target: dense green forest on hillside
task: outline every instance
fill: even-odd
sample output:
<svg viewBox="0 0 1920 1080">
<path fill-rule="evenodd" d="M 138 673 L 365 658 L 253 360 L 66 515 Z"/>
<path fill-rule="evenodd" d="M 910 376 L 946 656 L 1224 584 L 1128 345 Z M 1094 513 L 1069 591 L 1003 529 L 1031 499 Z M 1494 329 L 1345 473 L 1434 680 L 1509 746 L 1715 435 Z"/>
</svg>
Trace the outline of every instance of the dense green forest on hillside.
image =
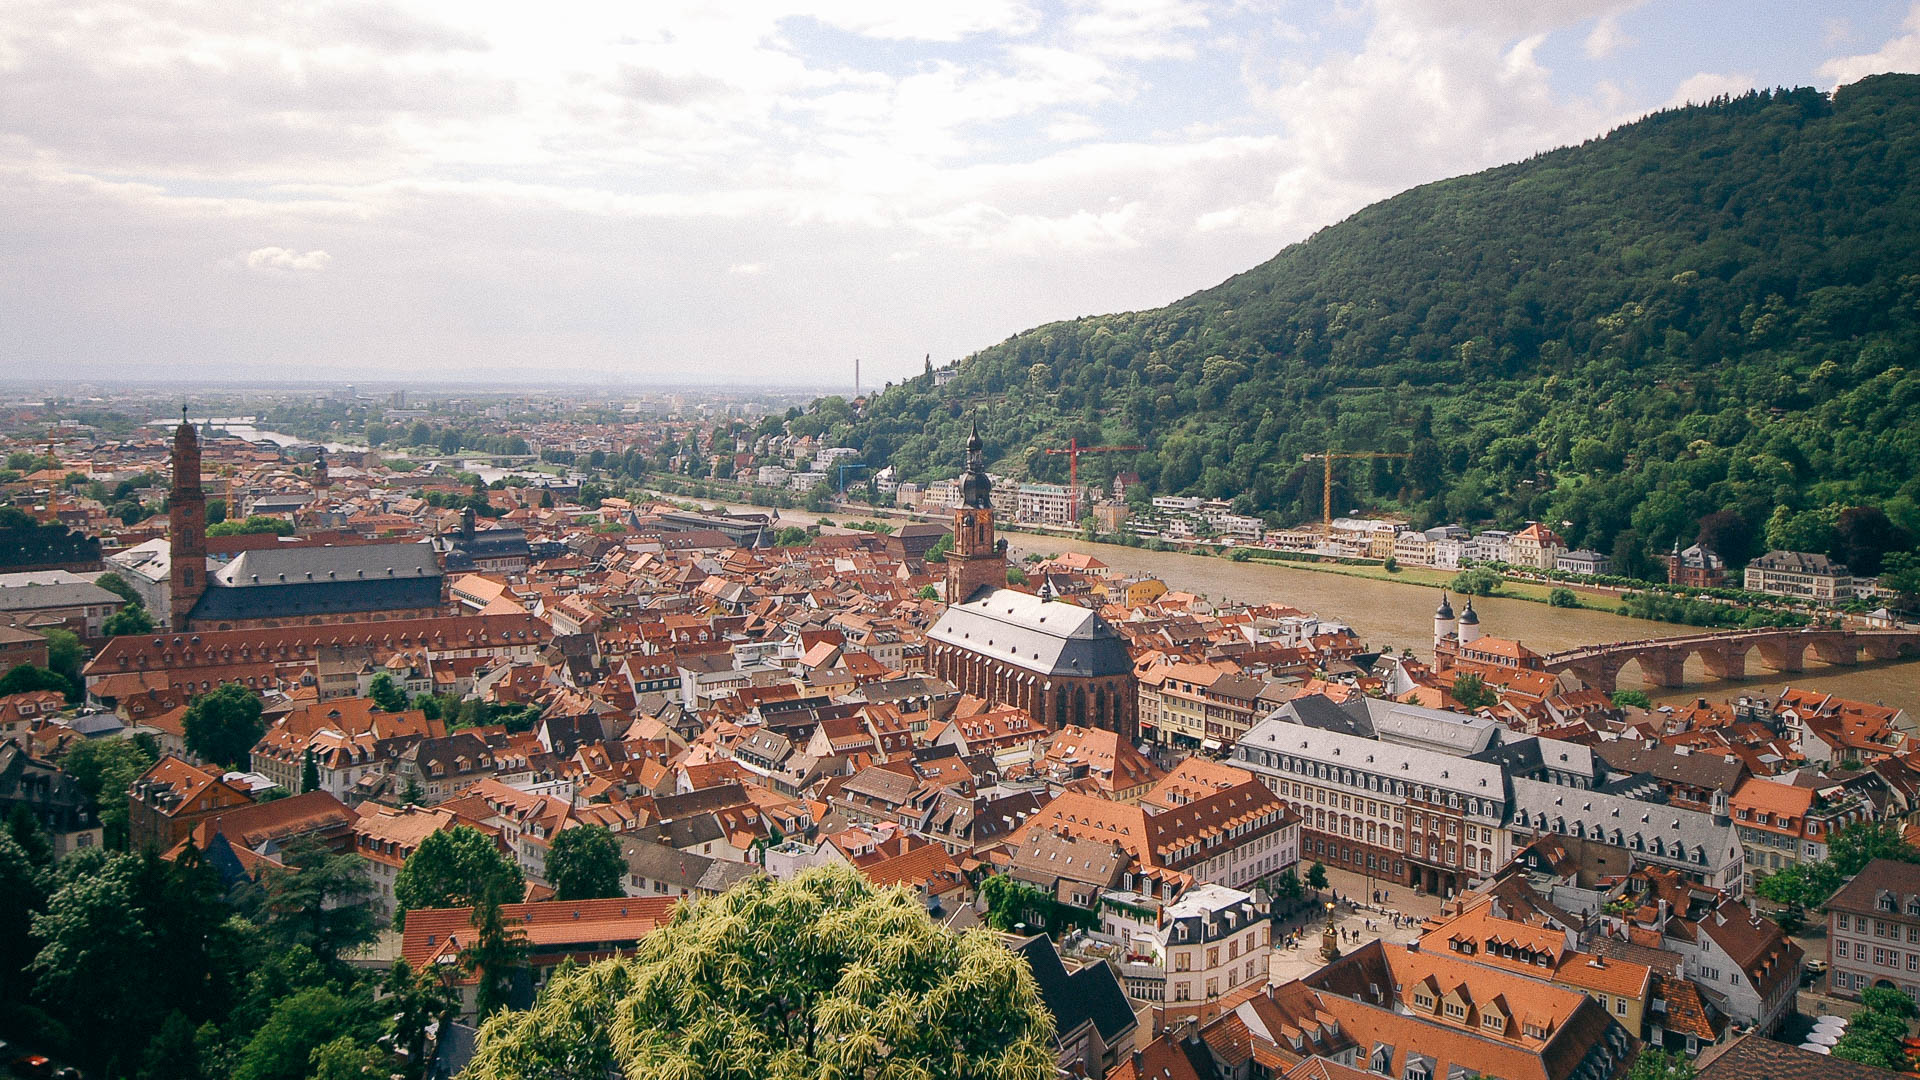
<svg viewBox="0 0 1920 1080">
<path fill-rule="evenodd" d="M 1693 540 L 1710 514 L 1735 563 L 1773 543 L 1878 561 L 1865 547 L 1908 548 L 1920 532 L 1920 363 L 1920 172 L 1920 76 L 1878 76 L 1825 95 L 1809 88 L 1758 93 L 1655 114 L 1599 139 L 1477 174 L 1426 185 L 1365 209 L 1222 284 L 1160 309 L 1042 325 L 964 359 L 948 386 L 922 375 L 877 395 L 857 417 L 844 399 L 825 398 L 786 426 L 858 448 L 866 462 L 891 461 L 905 480 L 953 475 L 968 413 L 976 410 L 997 472 L 1063 481 L 1066 461 L 1037 452 L 1076 437 L 1084 444 L 1145 443 L 1146 452 L 1085 457 L 1085 479 L 1136 470 L 1152 491 L 1228 498 L 1278 524 L 1318 518 L 1323 472 L 1303 454 L 1332 449 L 1410 452 L 1411 459 L 1339 463 L 1334 508 L 1405 511 L 1419 524 L 1554 522 L 1574 545 L 1639 553 Z"/>
</svg>

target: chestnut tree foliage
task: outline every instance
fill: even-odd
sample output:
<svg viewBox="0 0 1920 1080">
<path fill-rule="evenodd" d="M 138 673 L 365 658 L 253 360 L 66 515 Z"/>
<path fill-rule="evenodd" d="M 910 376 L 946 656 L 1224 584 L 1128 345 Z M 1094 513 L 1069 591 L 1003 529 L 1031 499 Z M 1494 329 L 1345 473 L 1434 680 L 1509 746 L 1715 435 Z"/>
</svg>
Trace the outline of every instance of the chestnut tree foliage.
<svg viewBox="0 0 1920 1080">
<path fill-rule="evenodd" d="M 822 867 L 783 883 L 763 878 L 743 882 L 721 896 L 678 907 L 670 921 L 642 940 L 635 954 L 557 973 L 529 1011 L 499 1014 L 485 1025 L 467 1080 L 510 1080 L 617 1073 L 631 1080 L 823 1080 L 828 1077 L 911 1078 L 915 1080 L 1043 1080 L 1054 1075 L 1053 1022 L 1023 961 L 986 933 L 955 934 L 933 923 L 918 900 L 900 889 L 877 889 L 847 867 Z"/>
</svg>

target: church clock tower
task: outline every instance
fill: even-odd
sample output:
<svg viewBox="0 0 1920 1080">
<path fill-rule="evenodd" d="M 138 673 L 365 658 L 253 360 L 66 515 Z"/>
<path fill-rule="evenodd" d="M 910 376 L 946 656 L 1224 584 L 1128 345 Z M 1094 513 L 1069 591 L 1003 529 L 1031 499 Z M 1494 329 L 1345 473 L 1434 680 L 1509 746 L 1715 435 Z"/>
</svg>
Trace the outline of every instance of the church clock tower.
<svg viewBox="0 0 1920 1080">
<path fill-rule="evenodd" d="M 1004 588 L 1007 580 L 1006 561 L 996 539 L 991 500 L 991 482 L 986 473 L 983 446 L 975 421 L 967 443 L 966 467 L 959 481 L 959 504 L 955 511 L 953 524 L 954 544 L 946 559 L 946 600 L 950 605 L 965 603 L 983 589 Z"/>
</svg>

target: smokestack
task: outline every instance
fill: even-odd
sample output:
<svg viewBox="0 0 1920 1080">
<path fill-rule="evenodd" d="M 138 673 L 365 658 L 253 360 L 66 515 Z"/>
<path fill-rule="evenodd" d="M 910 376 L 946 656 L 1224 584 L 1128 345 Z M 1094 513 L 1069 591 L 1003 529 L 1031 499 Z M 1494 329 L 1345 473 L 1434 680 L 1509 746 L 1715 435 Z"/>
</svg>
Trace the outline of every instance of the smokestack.
<svg viewBox="0 0 1920 1080">
<path fill-rule="evenodd" d="M 860 394 L 861 388 L 861 358 L 855 357 L 855 366 L 854 393 L 857 398 Z"/>
</svg>

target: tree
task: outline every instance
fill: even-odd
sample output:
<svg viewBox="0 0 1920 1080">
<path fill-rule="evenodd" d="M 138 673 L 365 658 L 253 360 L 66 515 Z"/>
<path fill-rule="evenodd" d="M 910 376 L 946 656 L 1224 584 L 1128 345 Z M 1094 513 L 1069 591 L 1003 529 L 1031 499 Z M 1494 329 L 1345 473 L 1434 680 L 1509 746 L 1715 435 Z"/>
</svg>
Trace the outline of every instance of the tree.
<svg viewBox="0 0 1920 1080">
<path fill-rule="evenodd" d="M 176 1008 L 196 1022 L 224 1016 L 237 978 L 238 949 L 233 949 L 218 878 L 191 847 L 170 863 L 152 853 L 111 855 L 89 872 L 66 879 L 33 921 L 33 936 L 43 944 L 29 967 L 39 996 L 56 1013 L 87 1018 L 91 1031 L 112 1033 L 113 1038 L 83 1041 L 74 1050 L 104 1073 L 128 1073 Z"/>
<path fill-rule="evenodd" d="M 42 632 L 48 643 L 49 669 L 64 676 L 75 686 L 81 686 L 81 667 L 85 659 L 85 653 L 77 633 L 61 628 L 53 628 Z"/>
<path fill-rule="evenodd" d="M 42 869 L 13 838 L 10 831 L 0 830 L 0 971 L 8 976 L 0 981 L 0 1001 L 24 999 L 28 980 L 16 977 L 33 959 L 37 947 L 29 932 L 34 913 L 42 907 L 46 897 Z"/>
<path fill-rule="evenodd" d="M 390 1071 L 385 1068 L 389 1055 L 349 1035 L 343 1035 L 314 1049 L 309 1057 L 311 1080 L 384 1080 Z"/>
<path fill-rule="evenodd" d="M 1549 591 L 1548 601 L 1550 606 L 1558 608 L 1576 608 L 1580 606 L 1577 596 L 1572 589 L 1561 587 L 1555 587 Z"/>
<path fill-rule="evenodd" d="M 1021 586 L 1029 584 L 1028 576 L 1022 568 L 1009 565 L 1006 577 L 1008 585 Z"/>
<path fill-rule="evenodd" d="M 1902 992 L 1884 987 L 1875 987 L 1862 991 L 1861 998 L 1864 1008 L 1855 1014 L 1846 1031 L 1834 1045 L 1831 1052 L 1833 1057 L 1895 1071 L 1906 1071 L 1910 1066 L 1909 1055 L 1903 1044 L 1911 1020 L 1920 1013 L 1911 997 Z"/>
<path fill-rule="evenodd" d="M 1304 888 L 1296 869 L 1291 866 L 1274 879 L 1275 894 L 1278 898 L 1290 902 L 1296 902 L 1304 896 Z"/>
<path fill-rule="evenodd" d="M 266 930 L 269 938 L 282 947 L 302 946 L 310 949 L 322 962 L 330 963 L 345 952 L 371 941 L 378 934 L 372 912 L 366 902 L 374 890 L 363 860 L 353 853 L 336 854 L 311 836 L 291 841 L 280 853 L 284 868 L 263 870 L 262 883 L 266 896 Z"/>
<path fill-rule="evenodd" d="M 953 548 L 953 537 L 952 533 L 945 533 L 927 550 L 922 561 L 929 563 L 944 563 L 947 555 Z"/>
<path fill-rule="evenodd" d="M 265 733 L 261 699 L 245 686 L 237 683 L 225 683 L 212 691 L 193 700 L 189 705 L 183 720 L 186 744 L 189 750 L 209 761 L 231 769 L 242 770 L 246 767 L 251 749 Z"/>
<path fill-rule="evenodd" d="M 1474 673 L 1466 672 L 1456 675 L 1450 694 L 1462 707 L 1471 710 L 1492 706 L 1498 703 L 1499 695 L 1494 691 L 1486 687 L 1481 677 Z"/>
<path fill-rule="evenodd" d="M 63 694 L 70 700 L 77 697 L 76 684 L 64 675 L 32 664 L 20 664 L 8 670 L 4 675 L 0 675 L 0 696 L 47 690 Z"/>
<path fill-rule="evenodd" d="M 138 608 L 144 606 L 144 601 L 140 595 L 125 579 L 115 572 L 105 572 L 95 579 L 94 584 L 121 597 L 127 605 Z"/>
<path fill-rule="evenodd" d="M 935 601 L 940 599 L 939 592 L 931 585 L 925 585 L 920 588 L 916 594 L 917 599 Z"/>
<path fill-rule="evenodd" d="M 1887 555 L 1883 561 L 1879 583 L 1881 588 L 1897 594 L 1900 606 L 1910 608 L 1920 601 L 1920 555 L 1904 552 L 1896 552 Z"/>
<path fill-rule="evenodd" d="M 321 789 L 321 783 L 318 766 L 317 755 L 310 745 L 304 752 L 303 757 L 301 788 L 301 793 L 308 793 Z"/>
<path fill-rule="evenodd" d="M 404 1050 L 406 1080 L 418 1080 L 425 1072 L 425 1048 L 430 1029 L 436 1022 L 444 1022 L 458 1009 L 459 995 L 432 971 L 415 973 L 404 959 L 395 960 L 384 981 L 382 1002 L 391 1017 L 387 1033 L 396 1051 Z"/>
<path fill-rule="evenodd" d="M 89 808 L 98 816 L 103 828 L 103 841 L 107 847 L 117 850 L 126 847 L 129 809 L 127 793 L 135 781 L 157 762 L 158 754 L 150 739 L 138 736 L 133 739 L 87 740 L 74 743 L 60 761 L 61 769 L 73 778 L 88 800 Z"/>
<path fill-rule="evenodd" d="M 147 1045 L 142 1056 L 137 1080 L 181 1080 L 202 1075 L 201 1055 L 195 1026 L 185 1013 L 175 1010 L 169 1014 L 157 1034 Z"/>
<path fill-rule="evenodd" d="M 362 1002 L 343 996 L 327 986 L 305 988 L 277 1002 L 265 1024 L 252 1034 L 241 1052 L 234 1074 L 235 1080 L 306 1080 L 315 1051 L 339 1038 L 348 1038 L 360 1045 L 371 1044 L 375 1029 Z"/>
<path fill-rule="evenodd" d="M 1616 690 L 1610 696 L 1611 703 L 1617 708 L 1634 707 L 1645 709 L 1650 709 L 1652 705 L 1651 699 L 1644 691 L 1632 690 Z"/>
<path fill-rule="evenodd" d="M 1317 860 L 1310 865 L 1306 877 L 1306 884 L 1317 893 L 1328 886 L 1327 869 L 1323 863 Z"/>
<path fill-rule="evenodd" d="M 1458 593 L 1483 596 L 1492 596 L 1498 594 L 1503 583 L 1502 577 L 1495 571 L 1481 566 L 1459 572 L 1451 583 L 1449 588 Z"/>
<path fill-rule="evenodd" d="M 524 932 L 505 921 L 500 902 L 490 900 L 475 911 L 475 938 L 461 953 L 460 960 L 464 968 L 477 979 L 475 1004 L 478 1017 L 484 1020 L 508 1006 L 516 975 L 526 967 L 527 944 Z"/>
<path fill-rule="evenodd" d="M 7 816 L 6 831 L 34 865 L 43 868 L 51 865 L 53 860 L 53 842 L 27 802 L 15 802 Z"/>
<path fill-rule="evenodd" d="M 130 604 L 121 608 L 105 620 L 102 628 L 105 635 L 111 637 L 146 634 L 151 633 L 155 625 L 151 616 L 144 608 Z"/>
<path fill-rule="evenodd" d="M 1615 573 L 1621 576 L 1647 581 L 1662 581 L 1668 577 L 1663 566 L 1649 555 L 1644 538 L 1636 529 L 1625 529 L 1616 534 L 1612 550 L 1612 560 Z"/>
<path fill-rule="evenodd" d="M 848 867 L 821 867 L 782 883 L 759 877 L 678 911 L 672 920 L 642 939 L 634 954 L 555 974 L 530 1011 L 498 1015 L 484 1026 L 468 1076 L 475 1080 L 510 1080 L 558 1075 L 801 1077 L 853 1076 L 1038 1080 L 1054 1075 L 1053 1025 L 1024 962 L 987 934 L 956 935 L 932 922 L 921 903 L 902 889 L 877 889 Z"/>
<path fill-rule="evenodd" d="M 546 878 L 555 891 L 556 901 L 619 897 L 623 895 L 622 882 L 626 868 L 619 841 L 608 828 L 597 824 L 564 829 L 551 841 L 546 861 Z"/>
<path fill-rule="evenodd" d="M 1880 572 L 1885 554 L 1912 546 L 1913 538 L 1889 519 L 1886 513 L 1877 507 L 1856 506 L 1840 511 L 1835 524 L 1835 544 L 1831 554 L 1850 569 L 1855 576 L 1875 576 Z"/>
<path fill-rule="evenodd" d="M 368 695 L 379 709 L 392 713 L 404 712 L 408 706 L 408 699 L 404 691 L 388 672 L 383 671 L 374 675 L 370 682 Z"/>
<path fill-rule="evenodd" d="M 429 835 L 408 858 L 393 883 L 397 927 L 403 927 L 406 912 L 412 908 L 477 907 L 520 901 L 525 890 L 524 876 L 518 864 L 501 851 L 493 839 L 471 826 L 462 825 Z"/>
<path fill-rule="evenodd" d="M 209 526 L 206 533 L 210 537 L 219 537 L 241 535 L 271 534 L 283 536 L 291 535 L 294 531 L 292 521 L 271 515 L 250 515 L 240 520 L 227 519 Z"/>
<path fill-rule="evenodd" d="M 1754 554 L 1759 536 L 1753 525 L 1737 511 L 1728 509 L 1711 513 L 1700 519 L 1695 543 L 1707 551 L 1719 556 L 1729 568 L 1742 567 Z"/>
<path fill-rule="evenodd" d="M 1697 1071 L 1692 1061 L 1683 1054 L 1659 1049 L 1647 1048 L 1642 1050 L 1627 1074 L 1626 1080 L 1694 1080 Z"/>
</svg>

